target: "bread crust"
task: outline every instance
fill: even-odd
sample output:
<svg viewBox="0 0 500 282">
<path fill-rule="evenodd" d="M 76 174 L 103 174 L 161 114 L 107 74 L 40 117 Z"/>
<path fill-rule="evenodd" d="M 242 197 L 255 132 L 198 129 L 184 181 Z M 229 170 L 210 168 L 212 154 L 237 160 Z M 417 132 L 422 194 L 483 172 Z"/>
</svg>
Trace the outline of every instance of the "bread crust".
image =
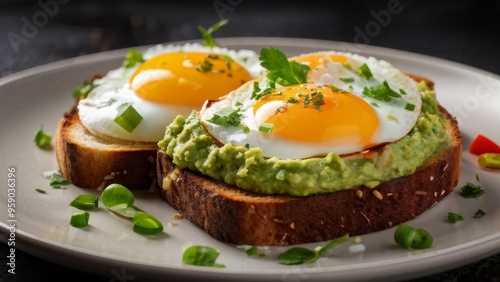
<svg viewBox="0 0 500 282">
<path fill-rule="evenodd" d="M 158 150 L 157 163 L 157 172 L 161 197 L 184 216 L 216 239 L 240 245 L 288 245 L 329 240 L 339 237 L 347 233 L 351 236 L 360 235 L 385 229 L 415 218 L 447 196 L 458 184 L 461 167 L 462 142 L 456 121 L 444 108 L 439 107 L 446 120 L 449 140 L 432 158 L 410 175 L 383 182 L 375 188 L 357 187 L 343 191 L 300 197 L 285 195 L 264 195 L 246 191 L 189 170 L 176 167 L 170 157 Z"/>
<path fill-rule="evenodd" d="M 55 139 L 56 158 L 61 172 L 72 184 L 84 188 L 102 189 L 112 183 L 119 183 L 130 189 L 148 189 L 156 187 L 156 157 L 157 143 L 135 142 L 126 142 L 116 143 L 96 137 L 85 128 L 79 118 L 78 111 L 75 105 L 69 112 L 65 113 L 59 122 L 56 130 Z"/>
</svg>

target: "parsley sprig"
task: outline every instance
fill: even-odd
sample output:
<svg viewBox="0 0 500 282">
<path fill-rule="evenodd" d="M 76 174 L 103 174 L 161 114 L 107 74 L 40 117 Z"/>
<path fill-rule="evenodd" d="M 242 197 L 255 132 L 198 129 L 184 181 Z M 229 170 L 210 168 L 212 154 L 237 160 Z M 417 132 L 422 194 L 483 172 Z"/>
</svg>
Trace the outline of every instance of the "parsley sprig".
<svg viewBox="0 0 500 282">
<path fill-rule="evenodd" d="M 270 80 L 275 82 L 283 86 L 286 86 L 306 83 L 307 79 L 307 74 L 310 69 L 310 67 L 295 61 L 290 62 L 282 51 L 276 48 L 271 47 L 261 49 L 259 58 L 261 61 L 261 65 L 269 71 L 267 76 Z"/>
<path fill-rule="evenodd" d="M 386 80 L 383 83 L 377 86 L 371 87 L 364 87 L 363 94 L 369 97 L 371 97 L 378 100 L 388 102 L 392 101 L 392 99 L 399 98 L 402 96 L 398 93 L 391 89 Z"/>
<path fill-rule="evenodd" d="M 212 118 L 207 120 L 208 121 L 215 124 L 223 126 L 239 126 L 241 122 L 241 116 L 239 113 L 239 108 L 235 109 L 228 107 L 229 108 L 224 108 L 214 114 Z"/>
<path fill-rule="evenodd" d="M 204 40 L 203 45 L 208 47 L 212 47 L 219 46 L 219 45 L 213 37 L 213 33 L 223 26 L 229 23 L 228 19 L 224 19 L 216 23 L 207 29 L 203 28 L 205 27 L 199 26 L 197 27 L 200 32 L 201 32 L 203 40 Z"/>
</svg>

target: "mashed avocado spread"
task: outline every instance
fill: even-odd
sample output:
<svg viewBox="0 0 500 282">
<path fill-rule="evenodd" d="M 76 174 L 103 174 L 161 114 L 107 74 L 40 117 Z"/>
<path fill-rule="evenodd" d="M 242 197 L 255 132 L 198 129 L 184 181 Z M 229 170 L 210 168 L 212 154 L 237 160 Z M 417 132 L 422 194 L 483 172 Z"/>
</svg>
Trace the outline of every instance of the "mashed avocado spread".
<svg viewBox="0 0 500 282">
<path fill-rule="evenodd" d="M 411 174 L 431 157 L 448 138 L 443 118 L 440 113 L 434 92 L 423 81 L 418 84 L 422 99 L 422 108 L 418 119 L 412 130 L 403 138 L 371 152 L 341 157 L 335 153 L 330 153 L 323 158 L 291 159 L 265 158 L 260 148 L 249 148 L 227 144 L 219 147 L 201 125 L 198 112 L 194 111 L 186 118 L 180 115 L 168 126 L 163 140 L 158 143 L 160 150 L 172 158 L 175 165 L 181 168 L 190 169 L 245 190 L 266 194 L 287 194 L 297 196 L 302 196 L 344 190 L 357 186 L 376 187 L 380 182 Z"/>
</svg>

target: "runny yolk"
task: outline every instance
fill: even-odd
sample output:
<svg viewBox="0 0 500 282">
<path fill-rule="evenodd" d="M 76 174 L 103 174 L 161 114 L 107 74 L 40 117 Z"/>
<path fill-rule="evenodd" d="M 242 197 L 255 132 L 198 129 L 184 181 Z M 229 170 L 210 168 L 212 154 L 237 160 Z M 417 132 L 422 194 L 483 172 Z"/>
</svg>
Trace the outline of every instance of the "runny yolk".
<svg viewBox="0 0 500 282">
<path fill-rule="evenodd" d="M 361 98 L 351 93 L 342 93 L 334 91 L 327 85 L 304 84 L 284 87 L 264 97 L 255 104 L 253 109 L 256 119 L 260 121 L 259 115 L 265 119 L 265 123 L 274 124 L 272 135 L 295 141 L 306 142 L 329 142 L 336 145 L 349 144 L 362 144 L 364 149 L 371 147 L 370 141 L 377 130 L 379 121 L 373 108 Z M 272 101 L 281 101 L 286 103 L 272 113 L 265 113 L 265 110 L 259 111 L 262 106 Z"/>
<path fill-rule="evenodd" d="M 146 100 L 167 104 L 187 106 L 200 106 L 208 99 L 216 99 L 226 94 L 240 86 L 245 82 L 251 79 L 249 72 L 242 66 L 226 56 L 200 52 L 173 52 L 159 55 L 148 60 L 140 65 L 130 78 L 130 88 L 140 97 Z"/>
<path fill-rule="evenodd" d="M 317 66 L 329 61 L 333 62 L 337 62 L 341 64 L 343 64 L 347 63 L 348 58 L 346 56 L 338 54 L 324 53 L 314 53 L 312 54 L 298 56 L 290 58 L 289 61 L 296 61 L 307 65 L 312 69 L 317 67 Z"/>
</svg>

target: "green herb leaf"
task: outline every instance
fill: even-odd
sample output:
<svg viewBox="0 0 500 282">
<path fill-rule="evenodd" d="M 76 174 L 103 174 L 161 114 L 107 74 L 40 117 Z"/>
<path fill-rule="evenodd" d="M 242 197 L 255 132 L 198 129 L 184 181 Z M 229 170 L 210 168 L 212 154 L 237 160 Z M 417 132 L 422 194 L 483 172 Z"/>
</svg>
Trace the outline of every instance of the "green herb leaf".
<svg viewBox="0 0 500 282">
<path fill-rule="evenodd" d="M 89 221 L 90 214 L 88 212 L 84 211 L 76 211 L 78 212 L 73 212 L 70 221 L 70 225 L 71 225 L 78 228 L 82 228 L 87 226 Z"/>
<path fill-rule="evenodd" d="M 197 27 L 200 32 L 202 35 L 203 41 L 204 39 L 203 45 L 209 47 L 219 46 L 219 45 L 213 37 L 213 33 L 219 29 L 230 22 L 226 19 L 224 19 L 216 23 L 207 29 L 203 28 L 205 27 L 199 26 Z"/>
<path fill-rule="evenodd" d="M 97 86 L 93 84 L 94 83 L 86 80 L 79 85 L 77 86 L 73 89 L 72 95 L 75 99 L 76 100 L 87 98 L 88 94 Z"/>
<path fill-rule="evenodd" d="M 216 260 L 221 252 L 213 248 L 205 246 L 194 245 L 186 249 L 183 254 L 183 263 L 191 265 L 201 266 L 218 267 L 225 267 L 224 264 L 217 263 Z"/>
<path fill-rule="evenodd" d="M 41 149 L 49 149 L 51 148 L 51 144 L 52 136 L 43 131 L 43 126 L 39 126 L 41 127 L 35 132 L 34 137 L 34 142 L 38 148 L 39 147 Z"/>
<path fill-rule="evenodd" d="M 221 110 L 216 113 L 212 118 L 206 120 L 208 121 L 215 124 L 223 126 L 239 126 L 241 122 L 241 116 L 238 111 L 240 110 L 238 109 L 234 109 L 229 107 Z"/>
<path fill-rule="evenodd" d="M 312 263 L 316 261 L 320 258 L 329 250 L 349 240 L 349 235 L 347 234 L 343 236 L 332 240 L 324 246 L 317 250 L 312 250 L 305 248 L 301 247 L 297 247 L 291 248 L 284 252 L 278 255 L 278 262 L 281 264 L 290 265 L 294 265 L 306 263 Z"/>
<path fill-rule="evenodd" d="M 109 185 L 105 188 L 101 194 L 101 200 L 105 207 L 111 210 L 115 209 L 124 209 L 132 206 L 135 200 L 133 193 L 127 188 L 123 185 L 114 183 Z"/>
<path fill-rule="evenodd" d="M 372 87 L 368 88 L 369 87 L 364 87 L 363 94 L 369 97 L 382 101 L 389 102 L 394 98 L 400 98 L 401 96 L 400 94 L 392 90 L 389 86 L 386 80 L 383 83 L 377 86 Z"/>
<path fill-rule="evenodd" d="M 465 186 L 461 187 L 461 196 L 467 198 L 477 198 L 481 196 L 485 193 L 485 191 L 481 186 L 473 184 L 474 183 L 468 182 L 467 182 Z"/>
<path fill-rule="evenodd" d="M 163 231 L 163 226 L 161 222 L 157 219 L 151 215 L 147 213 L 139 211 L 137 211 L 137 212 L 133 218 L 133 231 L 139 234 L 144 235 L 152 235 L 157 234 Z"/>
<path fill-rule="evenodd" d="M 65 177 L 58 173 L 53 173 L 50 178 L 49 181 L 49 185 L 54 188 L 60 188 L 60 186 L 67 185 L 71 184 L 70 183 L 69 180 L 65 178 Z"/>
<path fill-rule="evenodd" d="M 481 209 L 479 209 L 474 213 L 473 218 L 479 218 L 484 216 L 485 215 L 487 214 Z"/>
<path fill-rule="evenodd" d="M 123 67 L 126 68 L 130 68 L 134 66 L 138 63 L 142 63 L 145 61 L 141 52 L 135 49 L 130 49 L 127 53 L 126 57 L 122 64 Z"/>
<path fill-rule="evenodd" d="M 368 80 L 372 78 L 373 76 L 371 71 L 369 67 L 365 64 L 363 64 L 360 68 L 360 72 L 359 76 L 364 78 Z"/>
<path fill-rule="evenodd" d="M 455 223 L 459 221 L 463 221 L 464 219 L 464 217 L 459 214 L 451 212 L 448 212 L 448 218 L 447 216 L 448 222 L 453 223 Z"/>
<path fill-rule="evenodd" d="M 405 108 L 405 109 L 409 111 L 413 111 L 415 109 L 415 105 L 410 103 L 406 103 Z"/>
<path fill-rule="evenodd" d="M 269 70 L 267 77 L 271 80 L 281 85 L 286 86 L 297 84 L 302 84 L 307 82 L 307 74 L 310 69 L 310 67 L 304 64 L 294 61 L 290 62 L 282 51 L 276 48 L 272 47 L 262 48 L 259 57 L 261 61 L 261 65 L 265 68 Z"/>
<path fill-rule="evenodd" d="M 248 248 L 245 251 L 245 252 L 247 256 L 251 256 L 257 254 L 258 249 L 257 246 L 252 246 Z"/>
<path fill-rule="evenodd" d="M 125 130 L 130 133 L 138 126 L 143 119 L 143 117 L 137 112 L 133 106 L 127 103 L 124 103 L 117 108 L 118 112 L 114 120 L 115 124 L 116 123 Z"/>
<path fill-rule="evenodd" d="M 333 85 L 330 85 L 330 87 L 332 92 L 347 93 L 347 91 L 343 89 L 337 87 Z"/>
<path fill-rule="evenodd" d="M 41 194 L 46 194 L 47 192 L 45 190 L 38 188 L 36 188 L 35 191 Z"/>
<path fill-rule="evenodd" d="M 79 209 L 82 210 L 87 210 L 92 209 L 98 207 L 98 199 L 96 196 L 92 195 L 85 194 L 81 194 L 76 197 L 69 205 Z"/>
<path fill-rule="evenodd" d="M 316 94 L 315 94 L 312 99 L 313 101 L 313 108 L 317 110 L 320 110 L 320 106 L 325 104 L 324 99 L 324 97 L 322 93 L 320 92 Z"/>
</svg>

